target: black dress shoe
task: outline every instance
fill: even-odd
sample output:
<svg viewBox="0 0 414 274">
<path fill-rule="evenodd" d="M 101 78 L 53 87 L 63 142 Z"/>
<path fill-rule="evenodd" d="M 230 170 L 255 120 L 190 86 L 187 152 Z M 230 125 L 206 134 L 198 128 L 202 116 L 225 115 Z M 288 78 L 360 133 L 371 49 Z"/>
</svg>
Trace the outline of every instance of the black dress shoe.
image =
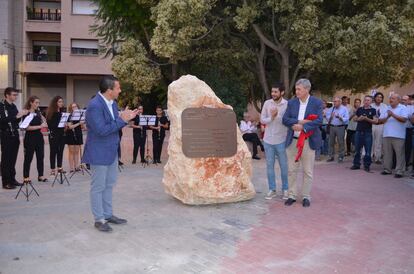
<svg viewBox="0 0 414 274">
<path fill-rule="evenodd" d="M 132 164 L 136 164 L 136 160 L 134 160 L 133 159 Z"/>
<path fill-rule="evenodd" d="M 127 220 L 126 219 L 122 219 L 117 217 L 113 215 L 113 216 L 105 220 L 109 223 L 116 224 L 123 224 L 127 223 Z"/>
<path fill-rule="evenodd" d="M 285 201 L 285 205 L 287 206 L 291 206 L 292 204 L 296 202 L 296 200 L 292 198 L 287 198 L 289 199 Z"/>
<path fill-rule="evenodd" d="M 349 169 L 354 170 L 358 170 L 361 168 L 358 166 L 354 166 L 354 165 Z"/>
<path fill-rule="evenodd" d="M 105 223 L 99 222 L 95 222 L 94 226 L 100 231 L 103 232 L 111 232 L 113 230 L 106 221 Z"/>
<path fill-rule="evenodd" d="M 391 173 L 384 171 L 383 172 L 382 170 L 381 175 L 390 175 Z"/>
<path fill-rule="evenodd" d="M 251 158 L 253 159 L 258 160 L 262 159 L 256 155 Z"/>
<path fill-rule="evenodd" d="M 7 184 L 2 186 L 4 187 L 2 188 L 7 189 L 14 189 L 17 187 L 13 184 Z"/>
<path fill-rule="evenodd" d="M 400 174 L 395 174 L 394 177 L 397 178 L 401 178 L 404 176 Z"/>
<path fill-rule="evenodd" d="M 303 207 L 310 207 L 310 203 L 309 199 L 305 198 L 304 198 L 302 203 Z"/>
<path fill-rule="evenodd" d="M 13 183 L 13 185 L 15 185 L 17 187 L 24 185 L 23 184 L 18 182 L 18 181 L 15 180 Z"/>
<path fill-rule="evenodd" d="M 157 160 L 157 163 L 161 164 L 162 162 L 159 160 Z"/>
<path fill-rule="evenodd" d="M 332 157 L 328 159 L 327 158 L 327 162 L 333 162 L 334 160 L 334 158 Z"/>
<path fill-rule="evenodd" d="M 370 172 L 370 167 L 364 167 L 364 171 L 369 172 Z"/>
</svg>

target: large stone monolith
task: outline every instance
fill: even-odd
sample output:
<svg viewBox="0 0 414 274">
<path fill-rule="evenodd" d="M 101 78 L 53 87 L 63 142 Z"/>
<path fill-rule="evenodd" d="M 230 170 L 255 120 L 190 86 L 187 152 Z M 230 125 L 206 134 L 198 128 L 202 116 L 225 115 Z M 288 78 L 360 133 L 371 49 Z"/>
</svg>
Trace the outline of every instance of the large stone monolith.
<svg viewBox="0 0 414 274">
<path fill-rule="evenodd" d="M 251 180 L 252 170 L 251 155 L 235 122 L 233 126 L 237 128 L 237 151 L 235 155 L 230 157 L 222 157 L 190 158 L 185 156 L 182 149 L 182 123 L 181 116 L 183 111 L 188 108 L 221 108 L 232 109 L 231 106 L 223 104 L 208 85 L 194 76 L 186 75 L 170 84 L 168 90 L 168 113 L 171 123 L 168 150 L 168 161 L 164 168 L 163 184 L 166 192 L 186 204 L 198 205 L 203 204 L 225 203 L 242 201 L 252 199 L 255 194 L 255 190 Z"/>
</svg>

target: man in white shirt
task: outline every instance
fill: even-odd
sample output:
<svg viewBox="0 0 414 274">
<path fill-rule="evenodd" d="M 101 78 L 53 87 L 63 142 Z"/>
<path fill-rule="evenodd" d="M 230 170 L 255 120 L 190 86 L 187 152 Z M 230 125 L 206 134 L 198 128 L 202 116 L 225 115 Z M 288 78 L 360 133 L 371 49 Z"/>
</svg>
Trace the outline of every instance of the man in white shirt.
<svg viewBox="0 0 414 274">
<path fill-rule="evenodd" d="M 257 146 L 260 146 L 262 151 L 264 151 L 264 148 L 257 134 L 257 124 L 254 122 L 252 122 L 248 114 L 249 113 L 244 113 L 243 119 L 240 123 L 240 130 L 242 134 L 243 140 L 247 142 L 251 142 L 253 145 L 253 153 L 252 158 L 256 160 L 260 160 L 260 157 L 257 156 Z"/>
<path fill-rule="evenodd" d="M 329 157 L 327 161 L 330 162 L 334 161 L 335 149 L 335 140 L 337 139 L 339 146 L 338 161 L 339 163 L 343 162 L 345 152 L 345 148 L 344 144 L 345 140 L 345 130 L 348 123 L 349 117 L 349 111 L 346 107 L 341 104 L 341 100 L 339 97 L 335 97 L 333 101 L 334 104 L 333 107 L 328 110 L 326 114 L 326 117 L 328 121 L 329 133 L 330 134 L 329 139 Z"/>
<path fill-rule="evenodd" d="M 383 143 L 384 159 L 382 175 L 388 175 L 392 173 L 393 154 L 395 151 L 396 159 L 395 177 L 399 178 L 403 177 L 405 169 L 405 148 L 404 150 L 406 127 L 405 123 L 408 119 L 408 114 L 406 106 L 400 104 L 401 96 L 395 93 L 390 96 L 390 105 L 386 112 L 382 113 L 379 120 L 380 123 L 384 124 L 383 135 Z"/>
<path fill-rule="evenodd" d="M 281 174 L 283 199 L 288 200 L 288 163 L 285 144 L 287 133 L 287 127 L 282 124 L 282 119 L 287 107 L 287 101 L 283 97 L 286 89 L 282 83 L 277 83 L 272 86 L 271 93 L 272 98 L 266 101 L 263 106 L 261 114 L 261 123 L 266 125 L 264 137 L 264 144 L 266 160 L 268 185 L 269 185 L 269 191 L 265 198 L 269 200 L 277 196 L 276 187 L 276 180 L 274 167 L 276 156 L 278 159 Z"/>
<path fill-rule="evenodd" d="M 371 152 L 372 150 L 373 161 L 377 164 L 381 164 L 382 152 L 383 129 L 384 124 L 379 124 L 377 125 L 373 125 L 372 129 L 373 141 L 373 146 Z M 378 119 L 381 115 L 383 113 L 387 111 L 387 105 L 383 103 L 384 95 L 380 92 L 376 92 L 374 96 L 374 101 L 371 106 L 372 107 L 376 110 L 376 118 Z"/>
</svg>

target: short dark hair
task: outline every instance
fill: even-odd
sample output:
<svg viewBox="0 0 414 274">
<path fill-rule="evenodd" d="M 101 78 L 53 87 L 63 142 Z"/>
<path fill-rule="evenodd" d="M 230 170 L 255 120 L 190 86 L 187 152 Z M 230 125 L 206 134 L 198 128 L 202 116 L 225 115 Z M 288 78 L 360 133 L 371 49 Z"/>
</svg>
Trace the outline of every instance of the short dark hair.
<svg viewBox="0 0 414 274">
<path fill-rule="evenodd" d="M 348 97 L 346 96 L 342 96 L 341 99 L 343 100 L 344 99 L 348 99 Z"/>
<path fill-rule="evenodd" d="M 116 81 L 120 81 L 115 76 L 109 75 L 108 76 L 104 76 L 100 81 L 99 85 L 99 89 L 102 94 L 106 92 L 109 89 L 113 89 Z"/>
<path fill-rule="evenodd" d="M 374 96 L 374 100 L 377 96 L 381 95 L 384 100 L 384 96 L 383 93 L 379 92 L 377 92 Z"/>
<path fill-rule="evenodd" d="M 12 87 L 7 87 L 4 92 L 4 96 L 6 97 L 6 95 L 11 95 L 12 92 L 18 92 L 18 90 Z"/>
<path fill-rule="evenodd" d="M 358 101 L 361 102 L 361 99 L 357 98 L 353 100 L 355 101 L 354 102 Z"/>
<path fill-rule="evenodd" d="M 285 87 L 283 83 L 281 82 L 276 82 L 272 84 L 271 88 L 275 88 L 279 89 L 280 92 L 284 92 L 285 91 Z"/>
<path fill-rule="evenodd" d="M 370 95 L 365 95 L 364 98 L 368 98 L 372 99 L 374 98 Z"/>
</svg>

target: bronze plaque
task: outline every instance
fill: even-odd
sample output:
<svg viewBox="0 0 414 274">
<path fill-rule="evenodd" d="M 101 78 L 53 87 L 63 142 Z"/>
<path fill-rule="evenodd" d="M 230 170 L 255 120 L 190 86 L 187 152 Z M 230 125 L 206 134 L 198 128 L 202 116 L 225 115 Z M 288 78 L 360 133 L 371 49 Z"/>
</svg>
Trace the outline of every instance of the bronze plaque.
<svg viewBox="0 0 414 274">
<path fill-rule="evenodd" d="M 182 113 L 182 148 L 185 156 L 191 158 L 218 157 L 230 157 L 235 155 L 237 151 L 237 123 L 236 116 L 233 110 L 228 109 L 210 108 L 187 108 Z"/>
</svg>

